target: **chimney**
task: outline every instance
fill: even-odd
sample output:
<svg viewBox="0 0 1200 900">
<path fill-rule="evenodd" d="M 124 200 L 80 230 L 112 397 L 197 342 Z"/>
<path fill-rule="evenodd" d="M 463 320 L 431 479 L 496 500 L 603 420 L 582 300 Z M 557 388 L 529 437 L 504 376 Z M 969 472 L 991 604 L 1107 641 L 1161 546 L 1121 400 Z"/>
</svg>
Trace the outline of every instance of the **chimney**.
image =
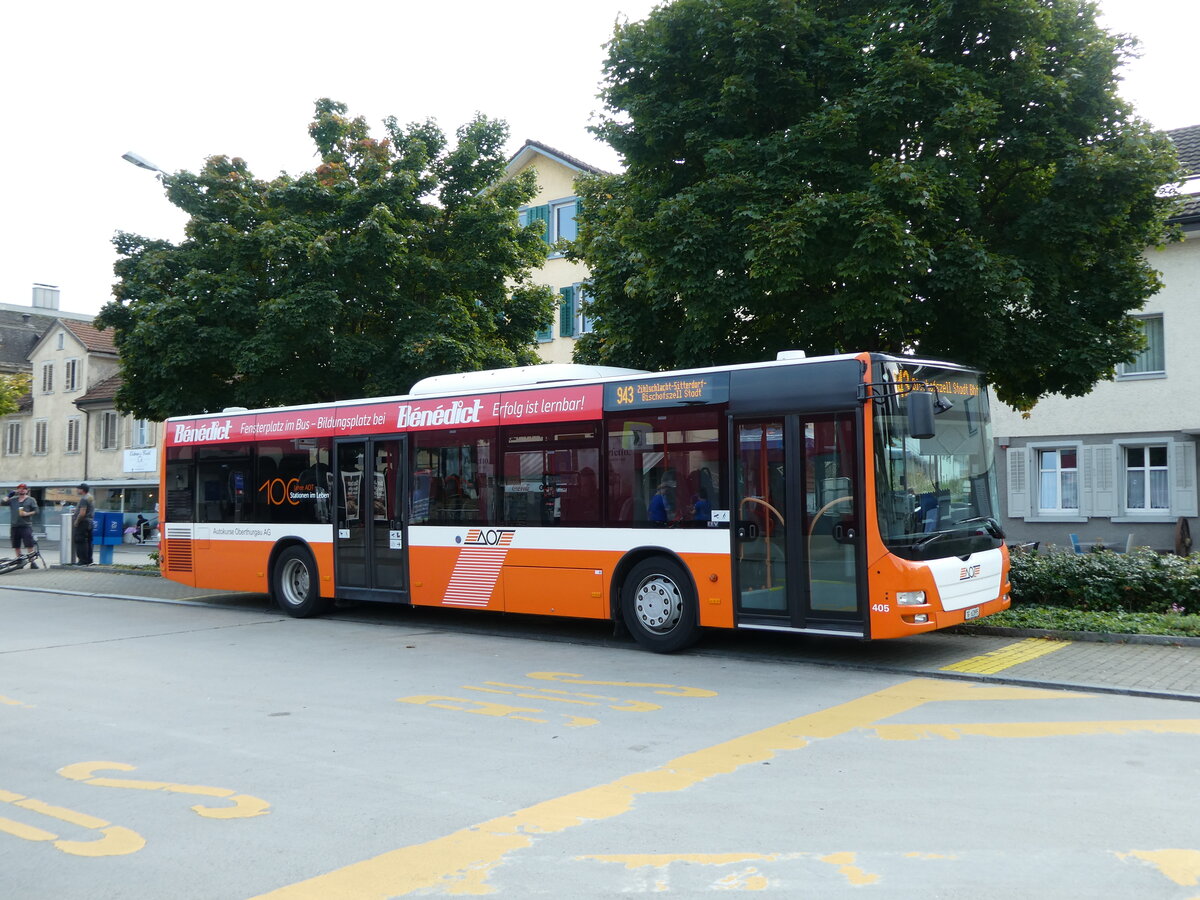
<svg viewBox="0 0 1200 900">
<path fill-rule="evenodd" d="M 32 306 L 36 308 L 58 310 L 59 308 L 59 288 L 56 286 L 38 283 L 34 283 L 32 291 Z"/>
</svg>

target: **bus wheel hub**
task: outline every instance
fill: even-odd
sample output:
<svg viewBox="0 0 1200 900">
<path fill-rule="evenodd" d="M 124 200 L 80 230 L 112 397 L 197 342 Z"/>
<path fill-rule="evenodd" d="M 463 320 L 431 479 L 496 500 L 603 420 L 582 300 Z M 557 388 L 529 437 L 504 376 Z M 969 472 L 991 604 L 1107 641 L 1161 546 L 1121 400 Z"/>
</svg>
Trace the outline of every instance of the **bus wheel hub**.
<svg viewBox="0 0 1200 900">
<path fill-rule="evenodd" d="M 647 578 L 639 585 L 635 597 L 635 611 L 643 627 L 653 632 L 664 633 L 671 631 L 678 623 L 682 615 L 683 599 L 678 587 L 669 578 L 659 575 Z"/>
</svg>

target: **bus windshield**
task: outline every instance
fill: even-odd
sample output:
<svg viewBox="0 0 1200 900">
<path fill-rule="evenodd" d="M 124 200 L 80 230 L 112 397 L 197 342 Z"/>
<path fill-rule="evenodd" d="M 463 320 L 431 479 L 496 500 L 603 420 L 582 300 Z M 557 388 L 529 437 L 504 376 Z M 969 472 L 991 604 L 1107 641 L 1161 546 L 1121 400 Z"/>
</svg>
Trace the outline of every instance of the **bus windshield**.
<svg viewBox="0 0 1200 900">
<path fill-rule="evenodd" d="M 878 514 L 881 536 L 888 549 L 905 559 L 920 560 L 958 556 L 999 547 L 1002 542 L 987 391 L 978 374 L 915 363 L 883 362 L 876 379 L 897 386 L 873 404 Z M 923 382 L 951 407 L 935 416 L 936 432 L 933 438 L 916 438 L 910 433 L 904 391 L 911 382 Z"/>
</svg>

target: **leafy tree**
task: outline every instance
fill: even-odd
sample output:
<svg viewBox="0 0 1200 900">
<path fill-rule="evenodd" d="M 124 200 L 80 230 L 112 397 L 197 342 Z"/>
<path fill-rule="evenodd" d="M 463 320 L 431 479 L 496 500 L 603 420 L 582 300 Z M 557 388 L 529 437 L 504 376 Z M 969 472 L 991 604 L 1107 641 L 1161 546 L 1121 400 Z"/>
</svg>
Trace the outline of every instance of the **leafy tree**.
<svg viewBox="0 0 1200 900">
<path fill-rule="evenodd" d="M 1132 40 L 1103 31 L 1088 0 L 675 0 L 638 23 L 619 25 L 608 47 L 602 95 L 607 110 L 595 131 L 625 158 L 624 174 L 581 180 L 582 214 L 574 255 L 589 264 L 595 332 L 579 341 L 576 358 L 652 368 L 762 360 L 789 346 L 817 353 L 873 349 L 947 356 L 987 371 L 1002 400 L 1027 408 L 1048 392 L 1082 395 L 1142 346 L 1130 316 L 1161 284 L 1141 252 L 1170 239 L 1169 202 L 1155 191 L 1178 177 L 1173 149 L 1116 95 L 1116 68 L 1134 52 Z"/>
<path fill-rule="evenodd" d="M 13 373 L 11 374 L 0 374 L 0 416 L 5 416 L 19 411 L 20 399 L 30 392 L 31 376 L 27 373 Z"/>
<path fill-rule="evenodd" d="M 552 294 L 530 282 L 530 269 L 545 260 L 545 246 L 536 226 L 521 228 L 515 210 L 535 194 L 534 174 L 502 183 L 507 126 L 479 116 L 458 130 L 454 148 L 432 121 L 402 127 L 389 117 L 384 139 L 372 138 L 363 118 L 347 118 L 345 105 L 323 98 L 308 129 L 322 160 L 313 172 L 264 180 L 253 177 L 243 159 L 214 156 L 197 175 L 187 171 L 164 177 L 168 199 L 189 215 L 185 239 L 179 244 L 119 232 L 116 296 L 97 317 L 98 327 L 112 327 L 124 378 L 116 399 L 120 409 L 153 419 L 238 405 L 256 407 L 399 393 L 430 374 L 538 362 L 532 348 L 536 329 L 551 316 Z"/>
</svg>

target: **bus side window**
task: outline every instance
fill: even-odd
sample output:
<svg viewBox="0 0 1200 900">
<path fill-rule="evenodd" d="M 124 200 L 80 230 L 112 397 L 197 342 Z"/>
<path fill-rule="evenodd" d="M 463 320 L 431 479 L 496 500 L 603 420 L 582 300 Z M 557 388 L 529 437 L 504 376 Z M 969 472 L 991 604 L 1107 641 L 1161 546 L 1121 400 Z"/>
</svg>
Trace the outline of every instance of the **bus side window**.
<svg viewBox="0 0 1200 900">
<path fill-rule="evenodd" d="M 600 430 L 597 424 L 568 422 L 551 425 L 513 426 L 503 429 L 503 524 L 552 526 L 569 525 L 599 525 L 601 502 L 600 473 Z"/>
<path fill-rule="evenodd" d="M 420 432 L 412 436 L 412 474 L 410 478 L 409 525 L 433 524 L 448 525 L 467 524 L 484 525 L 493 524 L 495 517 L 495 478 L 494 463 L 496 443 L 496 430 L 486 428 Z"/>
<path fill-rule="evenodd" d="M 723 434 L 724 406 L 701 410 L 686 409 L 641 410 L 609 416 L 606 421 L 608 501 L 608 522 L 615 525 L 634 526 L 708 527 L 714 509 L 727 509 L 726 491 L 721 475 L 724 470 L 726 450 Z"/>
</svg>

